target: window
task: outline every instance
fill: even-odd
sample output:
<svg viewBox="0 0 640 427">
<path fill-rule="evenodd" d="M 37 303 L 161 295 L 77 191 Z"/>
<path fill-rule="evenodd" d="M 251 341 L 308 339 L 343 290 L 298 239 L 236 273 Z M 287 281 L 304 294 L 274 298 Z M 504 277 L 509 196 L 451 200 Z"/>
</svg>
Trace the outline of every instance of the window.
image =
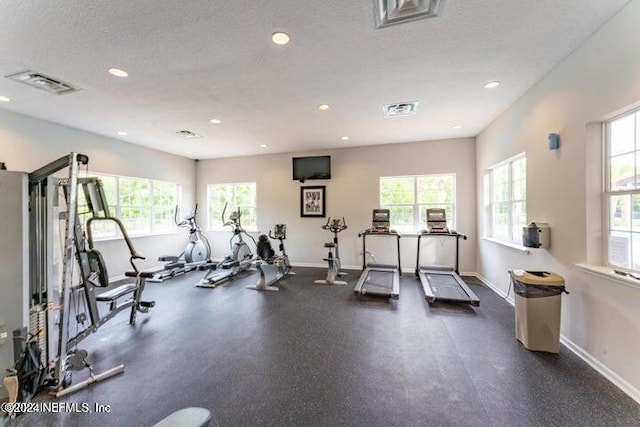
<svg viewBox="0 0 640 427">
<path fill-rule="evenodd" d="M 445 208 L 448 228 L 455 229 L 456 220 L 455 215 L 455 174 L 438 174 L 433 175 L 386 177 L 380 177 L 380 207 L 391 210 L 391 227 L 401 232 L 415 232 L 422 229 L 426 229 L 426 208 Z"/>
<path fill-rule="evenodd" d="M 607 257 L 608 264 L 629 269 L 640 270 L 640 133 L 640 109 L 605 123 L 605 153 L 606 165 L 604 202 L 607 207 L 608 215 L 606 215 Z"/>
<path fill-rule="evenodd" d="M 90 173 L 86 176 L 95 176 L 101 180 L 109 206 L 110 214 L 120 219 L 124 225 L 129 235 L 143 235 L 175 232 L 174 211 L 180 200 L 180 188 L 179 184 L 168 182 Z M 109 222 L 98 221 L 92 224 L 92 230 L 94 238 L 112 238 L 118 236 L 115 225 Z M 79 213 L 88 212 L 83 194 L 79 191 Z"/>
<path fill-rule="evenodd" d="M 526 225 L 526 157 L 523 153 L 489 169 L 485 176 L 486 215 L 489 217 L 487 236 L 521 244 L 522 227 Z"/>
<path fill-rule="evenodd" d="M 212 184 L 208 185 L 209 217 L 209 229 L 223 229 L 222 214 L 226 203 L 228 208 L 225 213 L 225 219 L 228 220 L 231 212 L 240 209 L 241 213 L 241 223 L 245 229 L 257 230 L 257 214 L 256 191 L 256 183 L 240 183 Z"/>
</svg>

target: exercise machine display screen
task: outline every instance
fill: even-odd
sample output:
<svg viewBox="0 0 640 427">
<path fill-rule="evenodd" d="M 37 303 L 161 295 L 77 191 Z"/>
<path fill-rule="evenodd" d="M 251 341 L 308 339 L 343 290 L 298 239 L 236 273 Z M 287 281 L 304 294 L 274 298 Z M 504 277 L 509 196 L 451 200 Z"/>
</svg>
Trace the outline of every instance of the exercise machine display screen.
<svg viewBox="0 0 640 427">
<path fill-rule="evenodd" d="M 374 209 L 372 216 L 372 230 L 379 231 L 388 231 L 390 227 L 390 209 Z"/>
<path fill-rule="evenodd" d="M 443 233 L 447 233 L 448 231 L 446 219 L 446 213 L 445 209 L 441 208 L 431 208 L 426 210 L 427 220 L 427 228 L 429 232 L 437 233 L 438 232 Z"/>
</svg>

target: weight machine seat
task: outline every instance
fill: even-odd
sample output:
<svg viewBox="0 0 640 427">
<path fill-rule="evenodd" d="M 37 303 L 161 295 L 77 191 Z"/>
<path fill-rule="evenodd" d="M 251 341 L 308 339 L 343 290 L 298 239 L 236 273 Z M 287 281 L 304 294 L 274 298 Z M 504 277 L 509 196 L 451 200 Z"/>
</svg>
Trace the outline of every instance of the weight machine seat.
<svg viewBox="0 0 640 427">
<path fill-rule="evenodd" d="M 136 284 L 126 284 L 117 287 L 111 290 L 105 292 L 97 296 L 96 297 L 96 301 L 105 302 L 111 302 L 123 296 L 135 291 L 137 287 Z"/>
<path fill-rule="evenodd" d="M 210 424 L 211 414 L 207 409 L 194 407 L 179 410 L 171 414 L 154 425 L 153 427 L 205 427 Z"/>
</svg>

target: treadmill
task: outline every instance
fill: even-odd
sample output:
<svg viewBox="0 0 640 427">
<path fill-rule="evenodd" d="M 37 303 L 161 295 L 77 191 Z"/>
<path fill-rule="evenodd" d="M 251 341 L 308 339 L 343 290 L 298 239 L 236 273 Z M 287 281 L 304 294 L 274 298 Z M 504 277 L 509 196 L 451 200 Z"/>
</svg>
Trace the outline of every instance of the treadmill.
<svg viewBox="0 0 640 427">
<path fill-rule="evenodd" d="M 390 211 L 387 209 L 373 209 L 373 225 L 371 229 L 365 230 L 357 235 L 362 238 L 363 270 L 355 286 L 354 291 L 355 295 L 369 295 L 397 299 L 399 298 L 399 276 L 401 275 L 400 258 L 400 241 L 401 235 L 397 231 L 389 229 L 390 219 Z M 366 236 L 387 236 L 395 237 L 397 242 L 397 264 L 384 264 L 366 263 Z"/>
<path fill-rule="evenodd" d="M 458 232 L 449 230 L 446 226 L 446 214 L 444 209 L 427 209 L 427 229 L 418 233 L 417 248 L 416 274 L 420 279 L 426 299 L 430 305 L 436 301 L 467 303 L 473 306 L 479 306 L 480 301 L 476 295 L 459 276 L 459 239 L 467 240 L 467 236 Z M 456 248 L 455 267 L 425 266 L 420 265 L 421 237 L 456 238 Z"/>
</svg>

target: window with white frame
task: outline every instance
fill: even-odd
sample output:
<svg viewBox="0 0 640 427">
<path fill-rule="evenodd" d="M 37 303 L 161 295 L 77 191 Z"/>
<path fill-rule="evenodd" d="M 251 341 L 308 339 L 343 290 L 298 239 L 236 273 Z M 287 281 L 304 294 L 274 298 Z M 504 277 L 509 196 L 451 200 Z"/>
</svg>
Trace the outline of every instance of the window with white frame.
<svg viewBox="0 0 640 427">
<path fill-rule="evenodd" d="M 456 187 L 456 174 L 434 174 L 430 175 L 380 177 L 380 208 L 389 209 L 391 214 L 391 227 L 401 232 L 412 233 L 426 228 L 426 209 L 431 208 L 445 208 L 447 218 L 447 226 L 451 229 L 455 229 L 456 219 L 455 199 Z"/>
<path fill-rule="evenodd" d="M 241 223 L 244 228 L 250 230 L 257 230 L 257 221 L 256 182 L 246 182 L 243 183 L 208 184 L 208 195 L 209 229 L 219 229 L 223 228 L 222 215 L 226 204 L 225 220 L 229 221 L 229 215 L 234 211 L 241 210 Z"/>
<path fill-rule="evenodd" d="M 101 180 L 111 215 L 120 219 L 130 236 L 168 233 L 177 231 L 174 219 L 175 210 L 180 201 L 180 184 L 162 181 L 91 173 L 88 176 L 95 176 Z M 93 236 L 97 238 L 111 238 L 118 237 L 115 225 L 109 222 L 97 221 L 92 224 Z M 79 213 L 86 212 L 86 204 L 82 193 L 79 192 Z"/>
<path fill-rule="evenodd" d="M 605 217 L 607 263 L 612 266 L 636 270 L 640 270 L 640 109 L 604 123 L 605 137 L 605 183 L 604 202 L 608 213 Z"/>
<path fill-rule="evenodd" d="M 522 227 L 526 225 L 526 155 L 522 153 L 489 169 L 485 176 L 485 192 L 487 223 L 487 236 L 515 243 L 522 244 Z"/>
</svg>

